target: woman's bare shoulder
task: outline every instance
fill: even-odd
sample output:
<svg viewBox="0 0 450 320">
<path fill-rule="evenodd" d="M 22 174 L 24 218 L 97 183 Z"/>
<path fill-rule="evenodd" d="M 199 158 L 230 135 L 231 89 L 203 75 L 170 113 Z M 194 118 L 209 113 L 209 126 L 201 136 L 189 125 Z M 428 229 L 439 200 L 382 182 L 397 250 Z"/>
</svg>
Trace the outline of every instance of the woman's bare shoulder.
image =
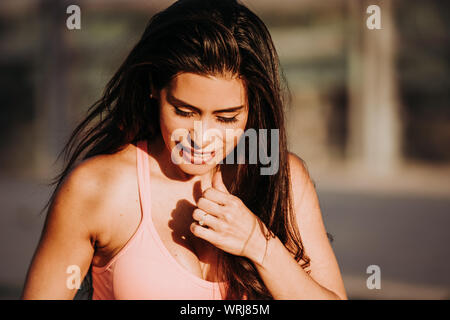
<svg viewBox="0 0 450 320">
<path fill-rule="evenodd" d="M 87 195 L 91 194 L 102 197 L 106 190 L 112 191 L 117 188 L 124 188 L 123 183 L 135 176 L 136 169 L 135 162 L 136 164 L 135 146 L 130 144 L 120 151 L 113 154 L 99 155 L 89 158 L 81 162 L 71 170 L 64 182 L 76 186 L 76 190 Z"/>
<path fill-rule="evenodd" d="M 302 205 L 311 201 L 315 202 L 317 197 L 315 183 L 312 179 L 306 165 L 305 161 L 300 157 L 294 153 L 289 152 L 288 157 L 289 166 L 290 170 L 290 182 L 293 200 L 294 207 L 297 209 Z M 304 213 L 304 210 L 296 210 L 298 215 Z"/>
<path fill-rule="evenodd" d="M 57 206 L 59 211 L 65 212 L 69 211 L 74 212 L 80 217 L 91 230 L 91 233 L 103 233 L 110 223 L 114 222 L 114 213 L 126 208 L 132 198 L 136 198 L 137 190 L 135 157 L 136 150 L 134 145 L 129 145 L 122 150 L 114 154 L 94 156 L 83 161 L 74 167 L 64 180 L 57 192 L 52 207 Z"/>
<path fill-rule="evenodd" d="M 296 189 L 303 188 L 311 179 L 307 168 L 306 163 L 301 157 L 292 152 L 288 152 L 288 158 L 289 166 L 290 170 L 291 182 Z"/>
</svg>

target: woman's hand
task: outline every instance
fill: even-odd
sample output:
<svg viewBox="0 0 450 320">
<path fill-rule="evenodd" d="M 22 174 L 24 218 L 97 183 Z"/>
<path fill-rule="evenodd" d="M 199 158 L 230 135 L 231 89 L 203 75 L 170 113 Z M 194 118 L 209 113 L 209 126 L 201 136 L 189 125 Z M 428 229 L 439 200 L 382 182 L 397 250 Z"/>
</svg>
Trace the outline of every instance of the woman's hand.
<svg viewBox="0 0 450 320">
<path fill-rule="evenodd" d="M 209 242 L 218 248 L 232 254 L 246 257 L 254 261 L 260 261 L 264 254 L 264 250 L 266 241 L 258 225 L 257 221 L 259 218 L 252 213 L 239 198 L 229 193 L 223 182 L 220 170 L 214 174 L 212 181 L 212 186 L 204 191 L 202 196 L 197 202 L 197 207 L 193 212 L 193 217 L 196 221 L 191 224 L 191 231 L 194 235 L 203 239 Z"/>
</svg>

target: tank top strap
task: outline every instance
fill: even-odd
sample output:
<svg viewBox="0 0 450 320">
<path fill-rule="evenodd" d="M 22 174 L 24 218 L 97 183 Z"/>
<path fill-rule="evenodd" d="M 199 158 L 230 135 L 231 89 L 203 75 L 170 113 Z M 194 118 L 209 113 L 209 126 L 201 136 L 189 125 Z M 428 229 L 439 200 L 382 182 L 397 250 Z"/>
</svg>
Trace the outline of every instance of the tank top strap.
<svg viewBox="0 0 450 320">
<path fill-rule="evenodd" d="M 142 220 L 141 224 L 144 224 L 150 218 L 149 213 L 151 209 L 150 171 L 149 162 L 148 149 L 147 140 L 142 140 L 137 143 L 137 167 L 138 183 L 139 195 L 141 203 L 142 213 Z"/>
</svg>

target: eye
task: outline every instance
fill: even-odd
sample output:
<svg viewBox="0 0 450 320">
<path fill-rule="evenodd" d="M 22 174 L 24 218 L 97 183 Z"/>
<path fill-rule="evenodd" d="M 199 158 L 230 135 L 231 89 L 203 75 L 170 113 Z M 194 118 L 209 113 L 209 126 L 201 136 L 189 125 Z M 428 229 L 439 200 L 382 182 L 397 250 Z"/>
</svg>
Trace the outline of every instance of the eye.
<svg viewBox="0 0 450 320">
<path fill-rule="evenodd" d="M 176 107 L 174 107 L 175 112 L 176 114 L 181 116 L 184 117 L 190 117 L 194 116 L 195 113 L 193 112 L 189 112 L 183 111 Z"/>
<path fill-rule="evenodd" d="M 226 117 L 219 117 L 216 119 L 220 122 L 227 123 L 233 123 L 237 121 L 238 121 L 238 120 L 235 115 L 235 117 L 228 118 Z"/>
<path fill-rule="evenodd" d="M 195 112 L 190 112 L 184 111 L 174 106 L 174 110 L 177 115 L 188 118 L 195 116 Z M 227 118 L 229 117 L 217 117 L 217 121 L 224 123 L 233 123 L 238 121 L 238 120 L 235 115 L 234 117 Z"/>
</svg>

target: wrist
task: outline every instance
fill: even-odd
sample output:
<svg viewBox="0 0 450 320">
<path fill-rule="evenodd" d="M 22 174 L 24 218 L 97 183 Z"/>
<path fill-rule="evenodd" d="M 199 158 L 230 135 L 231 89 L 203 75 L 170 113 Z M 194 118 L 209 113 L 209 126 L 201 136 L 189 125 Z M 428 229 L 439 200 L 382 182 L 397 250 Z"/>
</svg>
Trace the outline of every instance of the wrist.
<svg viewBox="0 0 450 320">
<path fill-rule="evenodd" d="M 249 241 L 249 244 L 246 256 L 249 259 L 257 266 L 262 266 L 262 265 L 267 254 L 267 249 L 269 240 L 267 240 L 258 224 Z M 263 223 L 261 223 L 264 228 L 264 232 L 267 233 L 267 229 Z"/>
</svg>

